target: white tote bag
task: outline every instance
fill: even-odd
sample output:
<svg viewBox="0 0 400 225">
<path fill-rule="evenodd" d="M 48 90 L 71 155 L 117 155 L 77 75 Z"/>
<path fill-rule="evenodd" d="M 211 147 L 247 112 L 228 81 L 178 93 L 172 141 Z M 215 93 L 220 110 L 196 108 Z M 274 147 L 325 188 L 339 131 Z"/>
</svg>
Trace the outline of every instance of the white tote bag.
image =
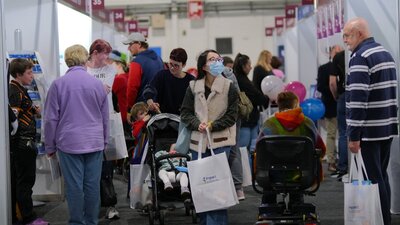
<svg viewBox="0 0 400 225">
<path fill-rule="evenodd" d="M 345 225 L 383 225 L 383 218 L 381 208 L 378 184 L 371 184 L 371 183 L 366 172 L 364 163 L 361 154 L 361 150 L 356 154 L 352 154 L 351 159 L 352 160 L 350 168 L 349 180 L 350 182 L 344 184 L 344 205 Z M 363 170 L 366 177 L 364 180 Z M 356 166 L 356 160 L 357 161 L 358 169 Z"/>
<path fill-rule="evenodd" d="M 250 169 L 249 157 L 247 147 L 240 147 L 241 158 L 242 166 L 243 177 L 242 186 L 244 187 L 252 185 L 251 168 Z"/>
<path fill-rule="evenodd" d="M 122 159 L 128 157 L 128 154 L 125 139 L 123 127 L 122 123 L 121 114 L 119 113 L 112 113 L 110 114 L 109 123 L 110 130 L 109 135 L 109 139 L 108 143 L 104 152 L 107 161 L 114 160 Z"/>
<path fill-rule="evenodd" d="M 226 154 L 214 154 L 214 153 L 210 146 L 211 156 L 205 158 L 201 158 L 201 152 L 203 140 L 203 134 L 199 143 L 198 160 L 191 161 L 187 162 L 189 178 L 192 196 L 196 212 L 198 213 L 215 210 L 224 209 L 235 205 L 239 203 L 236 193 L 228 161 Z M 208 134 L 209 141 L 210 140 L 209 133 Z"/>
<path fill-rule="evenodd" d="M 131 164 L 130 167 L 130 207 L 133 209 L 140 208 L 150 202 L 151 202 L 151 195 L 149 187 L 151 183 L 150 176 L 150 169 L 149 165 L 145 164 L 145 160 L 148 150 L 148 143 L 145 144 L 143 155 L 140 164 Z"/>
</svg>

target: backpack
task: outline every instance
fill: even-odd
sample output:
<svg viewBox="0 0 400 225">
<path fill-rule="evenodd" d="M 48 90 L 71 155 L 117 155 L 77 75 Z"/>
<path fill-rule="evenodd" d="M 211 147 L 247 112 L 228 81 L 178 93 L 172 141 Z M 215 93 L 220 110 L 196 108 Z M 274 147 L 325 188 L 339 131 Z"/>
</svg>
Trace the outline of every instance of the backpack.
<svg viewBox="0 0 400 225">
<path fill-rule="evenodd" d="M 249 118 L 250 114 L 253 110 L 253 106 L 250 100 L 245 93 L 246 92 L 239 92 L 238 94 L 239 96 L 238 111 L 240 118 L 243 118 L 247 120 Z"/>
</svg>

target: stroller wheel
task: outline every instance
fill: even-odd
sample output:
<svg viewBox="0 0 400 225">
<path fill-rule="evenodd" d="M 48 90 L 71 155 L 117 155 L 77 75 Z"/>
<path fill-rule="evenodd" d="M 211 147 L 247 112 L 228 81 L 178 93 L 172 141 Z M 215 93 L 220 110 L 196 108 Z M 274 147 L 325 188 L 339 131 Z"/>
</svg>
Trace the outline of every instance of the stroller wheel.
<svg viewBox="0 0 400 225">
<path fill-rule="evenodd" d="M 165 211 L 161 210 L 159 214 L 159 223 L 160 225 L 164 225 L 165 223 L 164 224 L 165 220 Z"/>
</svg>

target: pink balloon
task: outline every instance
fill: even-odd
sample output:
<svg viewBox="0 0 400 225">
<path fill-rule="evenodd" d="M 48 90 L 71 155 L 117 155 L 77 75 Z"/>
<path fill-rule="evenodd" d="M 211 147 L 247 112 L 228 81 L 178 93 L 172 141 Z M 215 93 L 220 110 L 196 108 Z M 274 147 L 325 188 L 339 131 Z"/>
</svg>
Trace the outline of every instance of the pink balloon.
<svg viewBox="0 0 400 225">
<path fill-rule="evenodd" d="M 290 91 L 297 95 L 297 96 L 299 99 L 300 103 L 303 102 L 306 96 L 306 89 L 304 85 L 301 82 L 297 81 L 293 81 L 289 83 L 285 86 L 284 92 L 285 91 Z"/>
</svg>

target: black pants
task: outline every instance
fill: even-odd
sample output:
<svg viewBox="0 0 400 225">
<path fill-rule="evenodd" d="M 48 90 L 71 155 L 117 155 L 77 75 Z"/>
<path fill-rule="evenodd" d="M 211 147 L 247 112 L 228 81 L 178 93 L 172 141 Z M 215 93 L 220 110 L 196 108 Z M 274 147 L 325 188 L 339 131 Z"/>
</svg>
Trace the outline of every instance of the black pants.
<svg viewBox="0 0 400 225">
<path fill-rule="evenodd" d="M 21 212 L 23 223 L 27 223 L 31 221 L 37 217 L 33 211 L 32 190 L 35 182 L 36 168 L 36 162 L 37 150 L 33 143 L 25 139 L 16 138 L 11 140 L 10 144 L 11 148 L 11 175 L 12 197 L 12 216 L 14 223 L 16 220 L 16 208 L 17 202 Z"/>
<path fill-rule="evenodd" d="M 117 202 L 115 190 L 113 184 L 113 179 L 114 161 L 106 161 L 104 160 L 102 164 L 101 182 L 100 186 L 101 196 L 101 206 L 108 207 L 114 206 Z"/>
<path fill-rule="evenodd" d="M 390 151 L 392 139 L 377 141 L 361 141 L 361 151 L 362 155 L 369 179 L 374 183 L 378 183 L 379 189 L 380 199 L 384 222 L 385 225 L 391 225 L 391 214 L 390 210 L 391 200 L 391 192 L 389 183 L 388 178 L 387 169 L 389 161 L 390 155 Z"/>
</svg>

